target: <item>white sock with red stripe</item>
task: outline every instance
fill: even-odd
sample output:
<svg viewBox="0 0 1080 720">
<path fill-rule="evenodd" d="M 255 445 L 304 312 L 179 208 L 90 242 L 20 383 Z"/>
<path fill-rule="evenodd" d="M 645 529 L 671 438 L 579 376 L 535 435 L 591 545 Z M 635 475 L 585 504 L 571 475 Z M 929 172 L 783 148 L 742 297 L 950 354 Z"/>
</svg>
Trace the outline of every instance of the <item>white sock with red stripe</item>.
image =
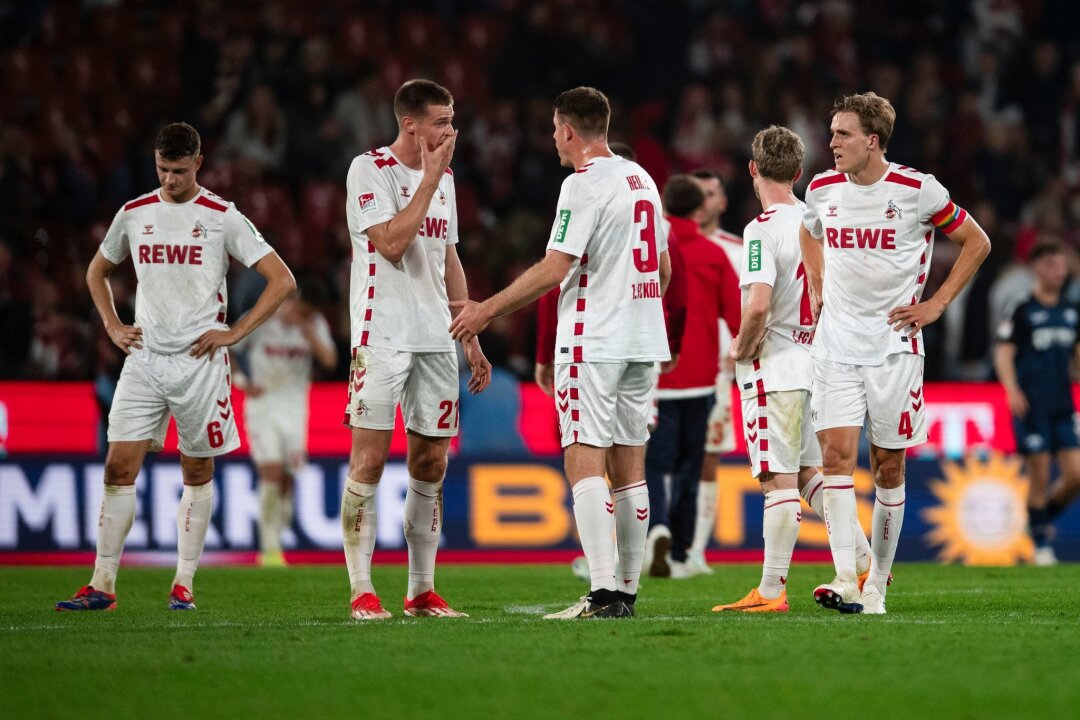
<svg viewBox="0 0 1080 720">
<path fill-rule="evenodd" d="M 358 482 L 347 478 L 342 496 L 341 513 L 343 544 L 353 599 L 367 592 L 374 593 L 374 588 L 371 581 L 371 561 L 376 539 L 377 523 L 376 497 L 378 485 Z"/>
<path fill-rule="evenodd" d="M 643 481 L 614 491 L 615 517 L 618 558 L 615 564 L 620 565 L 619 590 L 631 594 L 637 594 L 644 556 L 646 537 L 648 530 L 650 508 L 647 484 Z"/>
<path fill-rule="evenodd" d="M 894 559 L 903 522 L 906 498 L 906 485 L 902 484 L 897 488 L 889 489 L 877 487 L 871 532 L 873 552 L 873 561 L 867 583 L 875 585 L 884 595 Z"/>
<path fill-rule="evenodd" d="M 714 481 L 701 481 L 698 485 L 697 508 L 693 540 L 689 551 L 691 555 L 703 555 L 714 530 L 717 501 L 718 482 Z"/>
<path fill-rule="evenodd" d="M 824 520 L 824 512 L 822 487 L 824 483 L 824 476 L 818 472 L 800 491 L 802 497 L 811 508 L 820 518 Z M 871 561 L 871 549 L 870 544 L 859 525 L 855 535 L 856 573 L 861 574 L 869 570 Z"/>
<path fill-rule="evenodd" d="M 607 482 L 603 477 L 595 476 L 583 479 L 573 486 L 574 514 L 581 543 L 589 566 L 592 590 L 605 589 L 613 591 L 617 589 L 615 574 L 614 507 Z"/>
<path fill-rule="evenodd" d="M 841 580 L 855 582 L 857 578 L 855 563 L 855 537 L 857 525 L 856 502 L 853 476 L 825 476 L 822 490 L 823 498 L 823 514 L 828 532 L 830 546 L 837 575 Z"/>
<path fill-rule="evenodd" d="M 794 547 L 797 540 L 801 518 L 799 490 L 793 488 L 772 491 L 765 494 L 765 503 L 763 525 L 764 549 L 764 558 L 762 578 L 758 589 L 763 598 L 772 599 L 779 597 L 785 586 Z"/>
<path fill-rule="evenodd" d="M 136 513 L 136 485 L 123 486 L 105 485 L 98 526 L 97 545 L 97 554 L 93 576 L 89 584 L 96 589 L 111 594 L 115 594 L 115 583 L 122 554 L 124 542 L 132 526 Z"/>
<path fill-rule="evenodd" d="M 214 490 L 212 481 L 198 486 L 184 486 L 177 513 L 178 549 L 178 562 L 174 583 L 193 591 L 193 578 L 203 551 L 213 509 L 213 500 Z"/>
<path fill-rule="evenodd" d="M 404 508 L 404 535 L 408 546 L 409 574 L 407 599 L 411 600 L 423 593 L 434 589 L 435 562 L 442 526 L 442 504 L 443 480 L 433 483 L 423 482 L 410 477 Z"/>
</svg>

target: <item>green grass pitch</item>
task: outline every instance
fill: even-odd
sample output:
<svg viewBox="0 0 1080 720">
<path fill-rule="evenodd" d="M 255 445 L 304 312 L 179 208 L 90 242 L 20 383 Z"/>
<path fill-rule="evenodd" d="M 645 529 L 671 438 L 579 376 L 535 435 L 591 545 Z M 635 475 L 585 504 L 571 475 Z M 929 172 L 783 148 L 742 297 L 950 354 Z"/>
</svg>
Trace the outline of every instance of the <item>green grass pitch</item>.
<svg viewBox="0 0 1080 720">
<path fill-rule="evenodd" d="M 363 624 L 349 621 L 345 567 L 204 568 L 196 579 L 197 612 L 179 613 L 165 609 L 170 569 L 122 569 L 116 613 L 55 613 L 52 603 L 73 593 L 89 577 L 89 568 L 0 568 L 0 718 L 248 718 L 621 718 L 970 718 L 1077 717 L 1080 712 L 1080 617 L 1076 604 L 1080 567 L 983 569 L 900 563 L 885 617 L 844 616 L 815 607 L 810 590 L 831 575 L 825 566 L 795 565 L 789 583 L 791 613 L 753 615 L 713 614 L 712 604 L 736 600 L 756 583 L 760 569 L 752 565 L 717 566 L 717 575 L 682 581 L 646 579 L 635 619 L 560 623 L 541 620 L 540 614 L 566 607 L 586 589 L 564 566 L 442 566 L 437 577 L 439 590 L 454 606 L 472 614 L 467 620 L 401 618 L 406 568 L 377 565 L 374 580 L 394 620 Z"/>
</svg>

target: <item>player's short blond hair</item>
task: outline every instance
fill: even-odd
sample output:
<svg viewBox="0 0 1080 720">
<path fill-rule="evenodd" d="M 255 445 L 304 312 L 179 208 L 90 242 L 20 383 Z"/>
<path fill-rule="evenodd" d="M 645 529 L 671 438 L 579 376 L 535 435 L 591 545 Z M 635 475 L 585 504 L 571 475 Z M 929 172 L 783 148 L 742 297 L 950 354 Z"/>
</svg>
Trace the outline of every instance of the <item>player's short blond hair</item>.
<svg viewBox="0 0 1080 720">
<path fill-rule="evenodd" d="M 802 167 L 805 152 L 803 143 L 799 136 L 786 127 L 773 125 L 756 133 L 752 143 L 752 158 L 760 175 L 767 179 L 783 183 L 792 182 L 798 175 Z"/>
<path fill-rule="evenodd" d="M 895 124 L 896 112 L 889 100 L 871 91 L 866 93 L 853 95 L 844 97 L 834 104 L 831 117 L 842 112 L 849 112 L 854 114 L 858 117 L 862 131 L 868 135 L 878 135 L 879 145 L 882 151 L 886 151 Z"/>
</svg>

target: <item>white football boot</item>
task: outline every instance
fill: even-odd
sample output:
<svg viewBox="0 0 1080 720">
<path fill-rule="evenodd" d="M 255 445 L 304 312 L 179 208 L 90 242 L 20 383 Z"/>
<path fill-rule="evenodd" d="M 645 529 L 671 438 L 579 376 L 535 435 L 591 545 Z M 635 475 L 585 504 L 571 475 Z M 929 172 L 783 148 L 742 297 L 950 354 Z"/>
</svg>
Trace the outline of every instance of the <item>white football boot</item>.
<svg viewBox="0 0 1080 720">
<path fill-rule="evenodd" d="M 814 591 L 814 597 L 817 604 L 826 609 L 833 609 L 845 614 L 854 614 L 863 612 L 863 605 L 861 601 L 861 593 L 856 582 L 844 580 L 837 576 L 832 582 L 818 586 Z"/>
</svg>

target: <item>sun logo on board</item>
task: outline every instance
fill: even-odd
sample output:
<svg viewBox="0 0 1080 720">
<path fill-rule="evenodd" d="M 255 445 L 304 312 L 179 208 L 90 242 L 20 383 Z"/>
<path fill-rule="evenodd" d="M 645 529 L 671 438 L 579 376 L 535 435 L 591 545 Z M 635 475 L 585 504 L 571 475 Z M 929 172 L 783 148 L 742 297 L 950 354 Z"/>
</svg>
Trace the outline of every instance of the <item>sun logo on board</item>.
<svg viewBox="0 0 1080 720">
<path fill-rule="evenodd" d="M 944 562 L 959 562 L 971 566 L 1008 566 L 1033 560 L 1034 546 L 1026 530 L 1027 524 L 1026 503 L 1028 482 L 1021 474 L 1019 460 L 994 453 L 985 461 L 970 456 L 963 464 L 942 461 L 945 479 L 933 482 L 929 487 L 942 504 L 922 511 L 923 517 L 932 528 L 925 537 L 931 544 L 940 545 L 939 559 Z"/>
</svg>

